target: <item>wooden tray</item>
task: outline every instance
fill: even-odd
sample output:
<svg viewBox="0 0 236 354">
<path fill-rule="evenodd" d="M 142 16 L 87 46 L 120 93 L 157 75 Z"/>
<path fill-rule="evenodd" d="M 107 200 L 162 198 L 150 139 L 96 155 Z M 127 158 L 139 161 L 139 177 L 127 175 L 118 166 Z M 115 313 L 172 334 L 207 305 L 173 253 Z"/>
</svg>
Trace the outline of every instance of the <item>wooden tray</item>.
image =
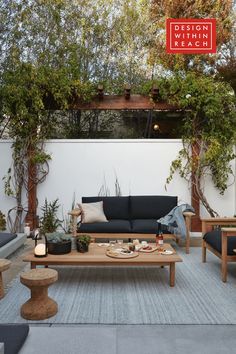
<svg viewBox="0 0 236 354">
<path fill-rule="evenodd" d="M 122 253 L 117 254 L 117 255 L 112 252 L 111 253 L 108 249 L 106 252 L 106 255 L 112 258 L 121 259 L 125 259 L 134 258 L 139 256 L 138 252 L 134 252 L 131 254 L 120 254 Z"/>
<path fill-rule="evenodd" d="M 157 248 L 159 247 L 154 247 L 150 250 L 142 249 L 143 248 L 139 249 L 139 252 L 146 253 L 151 253 L 159 249 Z"/>
</svg>

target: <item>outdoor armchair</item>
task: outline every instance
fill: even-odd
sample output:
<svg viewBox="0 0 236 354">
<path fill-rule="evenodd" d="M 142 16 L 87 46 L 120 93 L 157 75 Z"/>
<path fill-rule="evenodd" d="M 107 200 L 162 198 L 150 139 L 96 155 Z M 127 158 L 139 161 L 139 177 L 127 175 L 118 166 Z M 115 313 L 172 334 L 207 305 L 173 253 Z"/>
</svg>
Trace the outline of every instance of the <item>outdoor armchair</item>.
<svg viewBox="0 0 236 354">
<path fill-rule="evenodd" d="M 202 243 L 202 260 L 205 264 L 206 260 L 206 251 L 207 249 L 213 253 L 221 259 L 221 265 L 222 281 L 225 282 L 227 281 L 227 262 L 236 262 L 236 254 L 234 251 L 236 248 L 236 218 L 221 218 L 217 217 L 215 218 L 206 218 L 202 219 L 202 234 L 203 238 Z"/>
</svg>

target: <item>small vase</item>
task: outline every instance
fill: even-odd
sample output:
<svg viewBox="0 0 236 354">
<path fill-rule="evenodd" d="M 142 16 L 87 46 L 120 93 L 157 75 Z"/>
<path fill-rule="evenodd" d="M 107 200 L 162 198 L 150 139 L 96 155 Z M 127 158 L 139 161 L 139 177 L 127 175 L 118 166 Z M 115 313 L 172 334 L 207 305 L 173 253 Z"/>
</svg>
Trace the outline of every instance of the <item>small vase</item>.
<svg viewBox="0 0 236 354">
<path fill-rule="evenodd" d="M 77 249 L 77 251 L 81 253 L 83 253 L 88 252 L 89 248 L 89 245 L 87 244 L 82 243 L 78 242 L 76 243 Z"/>
</svg>

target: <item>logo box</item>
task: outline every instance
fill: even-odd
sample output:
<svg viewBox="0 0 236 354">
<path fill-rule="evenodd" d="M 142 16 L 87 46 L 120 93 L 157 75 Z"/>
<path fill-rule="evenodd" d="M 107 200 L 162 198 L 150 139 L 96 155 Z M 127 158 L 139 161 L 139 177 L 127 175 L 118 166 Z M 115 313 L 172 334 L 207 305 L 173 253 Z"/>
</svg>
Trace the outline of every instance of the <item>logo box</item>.
<svg viewBox="0 0 236 354">
<path fill-rule="evenodd" d="M 166 20 L 166 49 L 167 53 L 174 54 L 182 53 L 187 54 L 197 54 L 216 53 L 216 19 L 170 19 L 170 18 Z"/>
</svg>

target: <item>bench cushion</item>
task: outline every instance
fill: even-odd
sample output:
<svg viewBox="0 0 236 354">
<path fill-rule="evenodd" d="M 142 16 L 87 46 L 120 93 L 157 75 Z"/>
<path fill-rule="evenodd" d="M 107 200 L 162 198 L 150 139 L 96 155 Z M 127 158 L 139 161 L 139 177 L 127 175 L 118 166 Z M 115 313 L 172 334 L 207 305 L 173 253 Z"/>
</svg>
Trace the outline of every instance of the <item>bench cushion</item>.
<svg viewBox="0 0 236 354">
<path fill-rule="evenodd" d="M 82 197 L 82 203 L 89 203 L 94 202 L 103 201 L 103 206 L 104 212 L 108 220 L 112 219 L 129 220 L 129 197 Z"/>
<path fill-rule="evenodd" d="M 135 220 L 136 219 L 158 219 L 166 215 L 172 209 L 177 205 L 177 197 L 169 196 L 130 196 L 130 201 L 131 219 Z"/>
<path fill-rule="evenodd" d="M 210 246 L 221 254 L 222 250 L 221 243 L 221 231 L 218 229 L 206 233 L 203 238 Z M 236 257 L 236 253 L 232 251 L 234 250 L 232 249 L 236 249 L 236 236 L 229 236 L 231 237 L 227 237 L 228 243 L 227 255 L 235 255 Z"/>
<path fill-rule="evenodd" d="M 0 247 L 1 247 L 5 245 L 9 242 L 17 237 L 17 234 L 7 233 L 0 232 Z"/>
<path fill-rule="evenodd" d="M 0 324 L 0 342 L 4 343 L 4 354 L 15 354 L 19 353 L 20 349 L 24 343 L 29 331 L 29 325 L 27 324 L 5 324 L 7 325 Z"/>
<path fill-rule="evenodd" d="M 153 234 L 157 234 L 159 229 L 158 224 L 156 219 L 136 219 L 138 220 L 133 220 L 131 221 L 132 227 L 132 232 L 137 233 Z"/>
<path fill-rule="evenodd" d="M 131 231 L 131 225 L 130 221 L 126 220 L 109 220 L 108 222 L 88 223 L 81 223 L 78 231 L 81 233 L 90 233 L 88 232 L 95 233 L 130 233 Z"/>
</svg>

